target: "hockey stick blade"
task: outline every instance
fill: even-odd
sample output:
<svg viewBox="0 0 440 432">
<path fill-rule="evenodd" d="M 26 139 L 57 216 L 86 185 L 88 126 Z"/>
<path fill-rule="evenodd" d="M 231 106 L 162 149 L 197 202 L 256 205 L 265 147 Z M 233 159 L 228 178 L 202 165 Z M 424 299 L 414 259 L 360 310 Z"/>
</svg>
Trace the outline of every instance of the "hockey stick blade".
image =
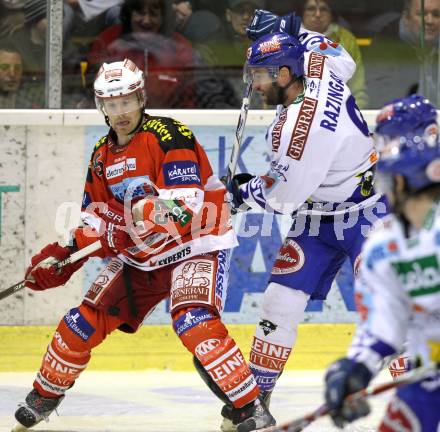
<svg viewBox="0 0 440 432">
<path fill-rule="evenodd" d="M 100 241 L 97 241 L 79 250 L 71 255 L 67 258 L 55 264 L 56 269 L 60 269 L 65 266 L 72 263 L 76 262 L 83 258 L 100 249 L 101 245 Z M 24 280 L 0 292 L 0 301 L 14 294 L 19 291 L 25 287 L 25 280 Z"/>
<path fill-rule="evenodd" d="M 252 82 L 247 85 L 244 92 L 241 109 L 236 130 L 234 144 L 232 148 L 230 160 L 228 164 L 226 180 L 227 185 L 232 179 L 235 173 L 239 155 L 241 145 L 243 137 L 244 130 L 248 113 L 250 101 L 252 93 Z"/>
<path fill-rule="evenodd" d="M 351 395 L 347 396 L 346 401 L 350 401 L 376 395 L 400 386 L 416 382 L 425 378 L 430 374 L 439 370 L 439 363 L 432 363 L 425 366 L 419 367 L 412 370 L 395 380 L 373 386 L 370 386 Z M 298 432 L 302 431 L 314 421 L 328 414 L 329 410 L 326 404 L 323 404 L 314 411 L 298 419 L 287 422 L 280 425 L 264 428 L 254 432 Z"/>
</svg>

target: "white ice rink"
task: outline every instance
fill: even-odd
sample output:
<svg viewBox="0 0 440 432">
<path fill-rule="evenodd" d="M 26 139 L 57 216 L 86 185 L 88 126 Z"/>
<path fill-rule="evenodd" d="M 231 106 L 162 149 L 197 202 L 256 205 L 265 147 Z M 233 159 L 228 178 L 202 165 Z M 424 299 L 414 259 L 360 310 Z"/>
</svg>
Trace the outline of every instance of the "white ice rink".
<svg viewBox="0 0 440 432">
<path fill-rule="evenodd" d="M 196 373 L 152 371 L 141 372 L 85 372 L 70 391 L 59 408 L 59 417 L 52 415 L 49 423 L 42 423 L 32 430 L 38 431 L 80 432 L 218 432 L 220 423 L 220 411 L 222 404 L 210 393 Z M 292 419 L 312 411 L 322 403 L 322 371 L 286 371 L 281 378 L 272 399 L 271 410 L 279 423 Z M 14 422 L 13 415 L 18 402 L 22 401 L 30 389 L 34 373 L 0 373 L 0 432 L 9 432 Z M 373 398 L 373 414 L 344 430 L 361 432 L 374 431 L 391 394 L 387 393 Z M 323 432 L 336 431 L 327 419 L 322 419 L 312 424 L 306 431 Z M 390 375 L 385 371 L 378 380 L 388 380 Z"/>
</svg>

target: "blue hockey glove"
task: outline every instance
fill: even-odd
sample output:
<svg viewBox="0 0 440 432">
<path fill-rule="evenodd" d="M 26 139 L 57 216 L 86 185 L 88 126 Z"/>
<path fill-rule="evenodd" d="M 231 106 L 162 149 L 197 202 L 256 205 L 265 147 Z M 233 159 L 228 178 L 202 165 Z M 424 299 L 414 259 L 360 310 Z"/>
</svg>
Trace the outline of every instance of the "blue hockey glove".
<svg viewBox="0 0 440 432">
<path fill-rule="evenodd" d="M 296 37 L 298 36 L 301 24 L 301 17 L 296 16 L 295 12 L 291 12 L 290 14 L 280 17 L 268 11 L 260 9 L 255 11 L 255 13 L 250 25 L 247 27 L 246 31 L 249 38 L 253 41 L 267 34 L 277 32 L 283 32 Z"/>
<path fill-rule="evenodd" d="M 364 364 L 356 362 L 347 358 L 342 358 L 331 365 L 327 371 L 325 378 L 325 399 L 330 411 L 329 413 L 335 425 L 339 428 L 343 428 L 346 423 L 351 422 L 370 413 L 370 408 L 365 398 L 358 398 L 352 401 L 344 401 L 347 396 L 360 390 L 366 387 L 371 379 L 372 375 L 368 368 Z"/>
<path fill-rule="evenodd" d="M 231 213 L 235 214 L 239 212 L 244 212 L 250 210 L 251 207 L 246 204 L 243 199 L 241 190 L 240 185 L 244 184 L 250 181 L 254 176 L 245 172 L 240 174 L 236 174 L 229 183 L 225 184 L 228 192 L 227 196 L 227 200 L 231 207 Z M 226 180 L 225 178 L 222 178 L 222 182 Z"/>
</svg>

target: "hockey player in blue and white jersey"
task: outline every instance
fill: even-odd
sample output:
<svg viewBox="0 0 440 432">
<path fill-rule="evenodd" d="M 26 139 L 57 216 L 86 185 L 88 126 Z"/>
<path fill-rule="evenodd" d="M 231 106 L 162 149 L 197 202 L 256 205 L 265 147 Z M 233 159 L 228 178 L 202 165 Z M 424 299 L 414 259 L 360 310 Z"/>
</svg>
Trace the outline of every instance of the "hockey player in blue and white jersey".
<svg viewBox="0 0 440 432">
<path fill-rule="evenodd" d="M 369 410 L 365 400 L 361 399 L 358 403 L 342 404 L 346 396 L 367 386 L 372 377 L 378 373 L 385 358 L 400 352 L 406 342 L 408 355 L 423 364 L 440 361 L 440 149 L 436 109 L 422 96 L 413 95 L 397 100 L 383 108 L 377 119 L 376 139 L 380 157 L 377 167 L 379 187 L 388 195 L 393 212 L 380 221 L 371 231 L 363 249 L 363 258 L 356 284 L 356 296 L 362 321 L 358 328 L 346 358 L 339 360 L 330 367 L 326 376 L 326 400 L 335 424 L 341 428 L 346 423 L 367 414 Z M 440 430 L 440 373 L 435 373 L 422 381 L 400 387 L 391 401 L 379 428 L 379 432 L 434 432 Z"/>
<path fill-rule="evenodd" d="M 334 73 L 346 81 L 350 80 L 356 69 L 356 65 L 350 55 L 341 44 L 335 43 L 324 35 L 307 29 L 302 25 L 301 18 L 292 12 L 287 15 L 280 17 L 269 11 L 260 9 L 255 11 L 250 26 L 246 29 L 248 37 L 251 41 L 255 41 L 268 34 L 273 34 L 278 32 L 293 36 L 298 39 L 305 51 L 315 51 L 327 56 L 328 60 L 332 65 L 332 69 Z M 331 59 L 337 56 L 337 62 Z"/>
<path fill-rule="evenodd" d="M 364 237 L 379 214 L 386 214 L 386 205 L 373 188 L 373 170 L 377 157 L 369 130 L 346 83 L 351 77 L 357 66 L 342 46 L 330 42 L 324 36 L 300 30 L 299 37 L 283 33 L 271 33 L 258 38 L 249 49 L 244 74 L 246 82 L 252 82 L 253 90 L 261 93 L 267 104 L 277 106 L 276 117 L 268 129 L 266 138 L 271 157 L 267 174 L 253 177 L 248 174 L 237 174 L 228 186 L 234 207 L 239 210 L 254 208 L 294 216 L 293 225 L 274 262 L 268 286 L 264 294 L 260 318 L 252 344 L 249 363 L 261 389 L 267 396 L 271 392 L 288 359 L 296 340 L 297 326 L 302 320 L 309 299 L 325 299 L 335 277 L 345 260 L 349 257 L 353 270 L 357 266 Z M 226 418 L 230 417 L 226 406 L 221 413 Z M 223 431 L 232 430 L 223 422 Z"/>
</svg>

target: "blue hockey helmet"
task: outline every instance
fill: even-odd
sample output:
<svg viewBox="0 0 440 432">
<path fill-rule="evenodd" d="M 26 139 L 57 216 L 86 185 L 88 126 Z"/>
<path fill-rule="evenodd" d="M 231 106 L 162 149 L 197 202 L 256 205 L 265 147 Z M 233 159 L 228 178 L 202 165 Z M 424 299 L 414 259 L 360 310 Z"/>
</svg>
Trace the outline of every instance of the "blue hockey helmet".
<svg viewBox="0 0 440 432">
<path fill-rule="evenodd" d="M 279 69 L 284 66 L 289 67 L 291 73 L 297 77 L 304 76 L 304 56 L 305 48 L 299 41 L 297 37 L 284 33 L 271 33 L 263 36 L 255 41 L 249 48 L 247 54 L 247 60 L 244 70 L 244 80 L 247 84 L 252 81 L 257 70 L 265 69 L 269 75 L 269 78 L 274 82 L 277 78 L 279 73 Z"/>
<path fill-rule="evenodd" d="M 380 156 L 377 165 L 380 184 L 380 178 L 385 179 L 381 174 L 399 174 L 404 177 L 409 191 L 414 192 L 422 189 L 434 183 L 440 183 L 440 144 L 438 138 L 437 112 L 434 106 L 426 99 L 419 95 L 410 95 L 393 101 L 382 108 L 376 120 L 375 141 Z M 384 188 L 389 190 L 390 184 Z"/>
</svg>

